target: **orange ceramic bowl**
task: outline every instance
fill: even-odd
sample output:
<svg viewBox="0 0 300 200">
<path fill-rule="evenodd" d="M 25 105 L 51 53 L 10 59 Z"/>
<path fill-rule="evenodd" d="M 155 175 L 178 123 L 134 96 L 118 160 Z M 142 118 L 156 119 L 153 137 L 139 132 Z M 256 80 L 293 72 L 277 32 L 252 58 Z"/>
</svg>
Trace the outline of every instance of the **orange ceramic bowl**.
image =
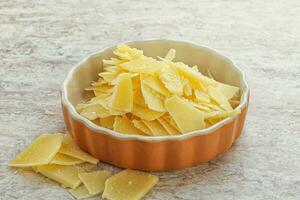
<svg viewBox="0 0 300 200">
<path fill-rule="evenodd" d="M 130 46 L 142 49 L 145 55 L 154 57 L 159 56 L 164 56 L 170 48 L 176 49 L 176 60 L 181 61 L 191 66 L 197 65 L 200 71 L 204 72 L 208 69 L 212 72 L 217 80 L 226 83 L 240 87 L 242 91 L 241 103 L 238 107 L 242 110 L 241 114 L 226 119 L 204 130 L 199 130 L 176 136 L 147 136 L 122 134 L 96 125 L 78 114 L 75 109 L 75 105 L 85 99 L 84 88 L 90 85 L 91 81 L 98 79 L 98 73 L 102 71 L 102 59 L 107 59 L 113 56 L 112 52 L 116 46 L 106 48 L 85 58 L 70 71 L 65 80 L 62 87 L 62 108 L 67 129 L 81 148 L 102 161 L 120 167 L 150 171 L 171 170 L 185 168 L 208 161 L 223 153 L 229 149 L 242 132 L 247 110 L 249 95 L 249 89 L 245 80 L 245 76 L 229 59 L 209 48 L 186 42 L 160 39 L 151 40 L 127 42 Z"/>
</svg>

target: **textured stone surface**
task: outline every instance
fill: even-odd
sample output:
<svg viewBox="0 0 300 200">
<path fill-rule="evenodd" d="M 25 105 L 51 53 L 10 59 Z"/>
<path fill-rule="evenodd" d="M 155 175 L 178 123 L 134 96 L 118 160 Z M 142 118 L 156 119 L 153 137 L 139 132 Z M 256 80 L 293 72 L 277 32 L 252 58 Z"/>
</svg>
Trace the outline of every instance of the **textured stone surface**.
<svg viewBox="0 0 300 200">
<path fill-rule="evenodd" d="M 66 191 L 51 181 L 30 172 L 14 173 L 14 169 L 7 168 L 7 162 L 21 149 L 41 133 L 64 131 L 64 126 L 60 108 L 59 89 L 64 77 L 69 69 L 84 56 L 105 46 L 126 40 L 157 37 L 189 40 L 204 45 L 210 46 L 222 52 L 234 60 L 246 74 L 251 88 L 251 103 L 244 133 L 241 137 L 226 154 L 208 163 L 184 170 L 158 173 L 161 181 L 145 199 L 191 200 L 206 199 L 299 199 L 300 195 L 300 75 L 300 2 L 296 0 L 276 1 L 243 1 L 233 0 L 175 1 L 116 1 L 78 0 L 68 1 L 0 0 L 0 134 L 0 200 L 20 199 L 25 200 L 38 199 L 42 200 L 73 199 Z M 58 113 L 52 116 L 45 115 L 46 110 Z M 100 164 L 107 169 L 119 170 L 109 165 Z"/>
</svg>

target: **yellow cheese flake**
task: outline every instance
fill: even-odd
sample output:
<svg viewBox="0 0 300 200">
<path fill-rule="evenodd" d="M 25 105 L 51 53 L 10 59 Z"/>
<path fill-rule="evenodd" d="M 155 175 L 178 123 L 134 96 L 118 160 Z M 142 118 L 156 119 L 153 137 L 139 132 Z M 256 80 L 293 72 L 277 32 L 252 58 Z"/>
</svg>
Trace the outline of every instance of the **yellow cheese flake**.
<svg viewBox="0 0 300 200">
<path fill-rule="evenodd" d="M 104 84 L 106 85 L 96 86 L 92 86 L 85 88 L 85 90 L 90 91 L 96 91 L 104 93 L 112 93 L 113 89 L 113 87 L 109 85 Z"/>
<path fill-rule="evenodd" d="M 100 75 L 99 76 L 103 78 L 103 80 L 104 80 L 109 83 L 113 81 L 117 76 L 119 74 L 112 72 L 102 72 L 98 74 Z"/>
<path fill-rule="evenodd" d="M 90 195 L 91 194 L 96 195 L 101 193 L 104 191 L 105 181 L 111 176 L 110 172 L 103 170 L 99 171 L 95 171 L 91 172 L 81 173 L 78 175 L 80 180 L 82 181 L 84 185 L 87 189 Z"/>
<path fill-rule="evenodd" d="M 115 116 L 108 116 L 110 117 L 100 118 L 100 125 L 104 127 L 109 129 L 113 129 L 113 127 Z"/>
<path fill-rule="evenodd" d="M 36 167 L 36 171 L 49 178 L 62 184 L 63 186 L 68 187 L 73 189 L 78 187 L 79 186 L 81 182 L 77 175 L 82 172 L 84 171 L 80 168 L 76 166 L 70 166 L 56 165 L 52 164 L 54 165 L 44 165 Z"/>
<path fill-rule="evenodd" d="M 222 83 L 218 82 L 218 86 L 217 87 L 223 94 L 227 100 L 228 100 L 234 97 L 234 96 L 239 90 L 239 88 L 234 86 L 229 85 Z"/>
<path fill-rule="evenodd" d="M 230 104 L 226 98 L 223 94 L 219 89 L 220 88 L 216 88 L 209 86 L 208 89 L 208 93 L 212 99 L 216 102 L 223 108 L 228 111 L 232 110 L 232 108 Z"/>
<path fill-rule="evenodd" d="M 159 118 L 157 119 L 158 121 L 164 128 L 168 133 L 170 135 L 179 135 L 180 133 L 179 131 L 166 121 L 162 118 Z"/>
<path fill-rule="evenodd" d="M 82 160 L 93 164 L 97 164 L 98 162 L 98 160 L 82 150 L 77 146 L 75 142 L 69 135 L 65 135 L 63 138 L 63 141 L 60 149 L 59 152 L 66 155 Z"/>
<path fill-rule="evenodd" d="M 65 165 L 74 165 L 83 163 L 85 161 L 69 156 L 59 153 L 58 152 L 52 160 L 51 160 L 50 164 Z"/>
<path fill-rule="evenodd" d="M 226 111 L 217 111 L 206 113 L 204 114 L 204 118 L 207 119 L 220 119 L 222 118 L 234 116 L 241 113 L 241 110 L 239 109 L 234 109 L 236 110 Z"/>
<path fill-rule="evenodd" d="M 124 63 L 120 64 L 120 67 L 130 72 L 139 73 L 145 73 L 154 74 L 158 72 L 163 66 L 162 63 L 152 58 L 142 58 L 138 59 L 132 60 L 131 61 Z"/>
<path fill-rule="evenodd" d="M 113 130 L 121 133 L 132 134 L 144 135 L 145 134 L 134 126 L 134 125 L 127 117 L 123 116 L 121 117 L 116 117 L 115 120 L 113 127 Z"/>
<path fill-rule="evenodd" d="M 59 150 L 62 144 L 63 137 L 62 134 L 42 134 L 31 144 L 25 148 L 22 152 L 17 155 L 15 159 L 14 159 L 9 162 L 9 166 L 18 167 L 31 167 L 35 166 L 48 164 L 54 157 Z"/>
<path fill-rule="evenodd" d="M 170 96 L 170 92 L 168 91 L 164 85 L 160 80 L 158 77 L 150 75 L 141 74 L 141 81 L 147 86 L 156 92 L 162 95 L 166 96 Z"/>
<path fill-rule="evenodd" d="M 160 112 L 164 112 L 165 110 L 163 103 L 163 101 L 159 95 L 154 93 L 149 87 L 142 83 L 141 86 L 142 93 L 146 103 L 148 107 L 152 110 Z"/>
<path fill-rule="evenodd" d="M 156 120 L 151 121 L 147 121 L 143 120 L 143 121 L 145 124 L 151 131 L 154 137 L 155 136 L 160 136 L 169 135 L 166 129 Z"/>
<path fill-rule="evenodd" d="M 195 89 L 194 92 L 196 99 L 201 102 L 210 103 L 210 97 L 205 93 L 199 89 Z"/>
<path fill-rule="evenodd" d="M 100 117 L 107 117 L 111 115 L 109 111 L 100 104 L 100 102 L 96 101 L 98 102 L 95 102 L 87 104 L 78 104 L 76 107 L 77 111 L 84 117 L 89 119 L 90 120 L 94 120 Z"/>
<path fill-rule="evenodd" d="M 89 198 L 95 196 L 94 194 L 90 194 L 86 187 L 83 185 L 80 186 L 75 189 L 70 189 L 69 191 L 71 195 L 77 199 L 84 199 Z"/>
<path fill-rule="evenodd" d="M 170 115 L 174 120 L 179 128 L 183 133 L 201 129 L 205 128 L 204 117 L 204 116 L 203 112 L 195 108 L 187 101 L 185 101 L 176 96 L 175 96 L 168 98 L 165 102 L 165 106 Z"/>
<path fill-rule="evenodd" d="M 158 182 L 158 177 L 147 173 L 128 169 L 125 170 L 113 176 L 108 179 L 107 180 L 105 184 L 105 189 L 102 198 L 109 200 L 138 200 L 142 199 L 145 194 Z"/>
<path fill-rule="evenodd" d="M 119 74 L 117 84 L 115 87 L 113 92 L 111 105 L 113 109 L 114 109 L 125 112 L 131 112 L 133 105 L 132 83 L 131 79 L 130 74 L 126 73 L 124 73 L 120 75 Z"/>
<path fill-rule="evenodd" d="M 147 127 L 143 121 L 139 120 L 134 120 L 132 121 L 135 127 L 143 132 L 147 135 L 151 135 L 149 136 L 153 135 L 152 131 Z"/>
<path fill-rule="evenodd" d="M 179 132 L 181 133 L 179 128 L 178 127 L 175 122 L 170 115 L 166 115 L 162 116 L 163 119 L 174 128 Z"/>
<path fill-rule="evenodd" d="M 132 114 L 142 119 L 149 121 L 154 120 L 158 118 L 164 114 L 164 112 L 160 112 L 154 111 L 144 107 L 142 107 L 136 104 L 135 103 L 132 110 Z"/>
<path fill-rule="evenodd" d="M 176 54 L 176 50 L 174 49 L 170 49 L 164 59 L 169 61 L 173 61 L 171 60 L 175 59 Z"/>
<path fill-rule="evenodd" d="M 167 65 L 163 68 L 162 69 L 160 75 L 160 79 L 164 84 L 167 89 L 171 92 L 175 94 L 181 95 L 183 92 L 183 85 L 181 79 L 181 78 L 176 72 L 174 69 Z"/>
</svg>

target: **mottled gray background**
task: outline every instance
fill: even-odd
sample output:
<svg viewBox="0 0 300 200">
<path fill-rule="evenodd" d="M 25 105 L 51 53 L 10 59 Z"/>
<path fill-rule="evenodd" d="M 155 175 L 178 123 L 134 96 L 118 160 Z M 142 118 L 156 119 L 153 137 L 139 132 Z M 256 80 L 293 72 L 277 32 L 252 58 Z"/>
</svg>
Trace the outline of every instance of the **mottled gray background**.
<svg viewBox="0 0 300 200">
<path fill-rule="evenodd" d="M 85 56 L 104 47 L 121 41 L 156 37 L 188 40 L 215 48 L 234 60 L 239 67 L 246 73 L 251 89 L 251 103 L 244 133 L 231 150 L 224 155 L 208 163 L 184 170 L 159 173 L 160 182 L 145 199 L 165 200 L 234 199 L 300 199 L 300 76 L 300 0 L 272 1 L 245 1 L 233 0 L 175 1 L 134 1 L 124 0 L 120 1 L 72 0 L 66 1 L 0 0 L 0 164 L 0 200 L 18 199 L 27 200 L 37 199 L 42 200 L 72 199 L 67 191 L 51 181 L 30 172 L 14 173 L 14 169 L 7 168 L 7 162 L 21 149 L 41 133 L 64 131 L 64 125 L 60 109 L 60 86 L 68 70 Z M 57 112 L 53 117 L 45 114 L 46 110 Z M 100 164 L 104 168 L 117 169 L 108 165 Z"/>
</svg>

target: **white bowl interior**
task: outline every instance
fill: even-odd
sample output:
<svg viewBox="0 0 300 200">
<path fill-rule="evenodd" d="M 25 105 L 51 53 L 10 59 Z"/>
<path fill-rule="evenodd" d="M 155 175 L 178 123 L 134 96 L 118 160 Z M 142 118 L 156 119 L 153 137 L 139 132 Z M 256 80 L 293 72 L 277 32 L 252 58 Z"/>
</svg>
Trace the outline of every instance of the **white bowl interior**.
<svg viewBox="0 0 300 200">
<path fill-rule="evenodd" d="M 131 46 L 143 50 L 145 56 L 158 57 L 156 56 L 164 57 L 168 51 L 168 50 L 172 48 L 176 50 L 176 61 L 184 62 L 190 66 L 197 65 L 202 73 L 206 74 L 208 68 L 218 81 L 239 87 L 240 87 L 244 93 L 246 87 L 241 72 L 237 69 L 229 59 L 208 48 L 199 46 L 186 42 L 166 40 L 151 40 L 147 41 L 138 41 L 126 43 Z M 91 56 L 82 61 L 73 71 L 73 73 L 67 82 L 65 86 L 67 94 L 67 98 L 73 106 L 85 100 L 87 93 L 83 90 L 92 83 L 90 82 L 98 79 L 98 73 L 103 70 L 102 63 L 102 59 L 108 59 L 112 57 L 115 57 L 112 52 L 117 46 L 113 46 Z"/>
</svg>

